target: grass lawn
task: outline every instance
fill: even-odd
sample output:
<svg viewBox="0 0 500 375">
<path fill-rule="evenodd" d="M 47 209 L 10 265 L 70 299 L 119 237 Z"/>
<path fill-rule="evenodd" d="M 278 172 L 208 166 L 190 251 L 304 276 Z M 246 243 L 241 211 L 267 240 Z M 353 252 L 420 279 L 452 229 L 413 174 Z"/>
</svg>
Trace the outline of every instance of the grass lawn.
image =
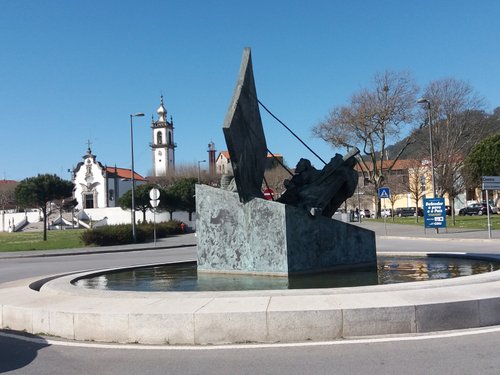
<svg viewBox="0 0 500 375">
<path fill-rule="evenodd" d="M 455 218 L 455 225 L 454 225 L 451 217 L 447 215 L 446 222 L 448 228 L 467 229 L 487 229 L 487 215 L 477 216 L 460 216 L 456 215 Z M 423 217 L 418 217 L 418 224 L 415 217 L 393 217 L 395 218 L 387 217 L 387 223 L 418 225 L 423 227 L 424 221 Z M 500 229 L 500 215 L 495 214 L 490 216 L 491 220 L 492 229 Z M 381 218 L 379 219 L 364 219 L 367 220 L 375 220 L 381 222 L 385 220 Z"/>
<path fill-rule="evenodd" d="M 85 230 L 77 229 L 73 229 L 71 230 L 53 230 L 47 232 L 47 241 L 43 241 L 43 232 L 30 232 L 8 233 L 0 232 L 0 252 L 15 251 L 40 250 L 86 247 L 80 239 L 80 234 Z"/>
</svg>

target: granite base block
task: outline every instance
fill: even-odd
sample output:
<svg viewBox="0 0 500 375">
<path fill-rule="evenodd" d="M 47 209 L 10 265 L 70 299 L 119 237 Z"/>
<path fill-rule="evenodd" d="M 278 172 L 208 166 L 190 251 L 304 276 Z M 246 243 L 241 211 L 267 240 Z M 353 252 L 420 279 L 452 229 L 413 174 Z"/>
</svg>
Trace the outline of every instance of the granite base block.
<svg viewBox="0 0 500 375">
<path fill-rule="evenodd" d="M 375 233 L 369 230 L 321 216 L 313 216 L 301 209 L 277 202 L 256 198 L 245 204 L 240 202 L 236 193 L 204 185 L 196 185 L 196 198 L 198 255 L 198 270 L 203 271 L 266 274 L 285 276 L 296 273 L 311 273 L 340 268 L 357 267 L 363 265 L 376 266 Z"/>
</svg>

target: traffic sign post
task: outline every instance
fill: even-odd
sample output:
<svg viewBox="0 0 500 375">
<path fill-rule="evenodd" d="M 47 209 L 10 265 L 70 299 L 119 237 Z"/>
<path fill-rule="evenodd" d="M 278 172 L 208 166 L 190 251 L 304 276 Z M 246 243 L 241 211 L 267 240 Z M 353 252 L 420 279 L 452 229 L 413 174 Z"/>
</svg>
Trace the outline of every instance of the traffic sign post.
<svg viewBox="0 0 500 375">
<path fill-rule="evenodd" d="M 159 197 L 160 197 L 160 193 L 159 189 L 155 188 L 152 188 L 149 193 L 150 198 L 151 198 L 150 202 L 152 209 L 153 207 L 154 223 L 154 245 L 156 248 L 156 209 L 158 206 L 160 202 Z"/>
<path fill-rule="evenodd" d="M 482 190 L 486 190 L 486 200 L 485 198 L 487 209 L 488 232 L 488 237 L 492 239 L 492 233 L 490 213 L 489 195 L 488 192 L 490 190 L 500 190 L 500 176 L 482 176 Z"/>
<path fill-rule="evenodd" d="M 269 200 L 274 200 L 274 192 L 271 188 L 267 188 L 263 191 L 264 199 Z"/>
<path fill-rule="evenodd" d="M 378 189 L 378 195 L 379 199 L 380 199 L 386 199 L 390 198 L 391 193 L 390 192 L 390 188 L 388 187 L 382 187 Z M 386 226 L 387 215 L 382 215 L 384 216 L 384 221 L 385 233 L 387 236 L 387 224 Z M 385 200 L 384 201 L 384 210 L 385 212 L 386 208 Z"/>
<path fill-rule="evenodd" d="M 378 189 L 378 194 L 379 198 L 390 198 L 390 188 L 388 187 L 382 187 Z"/>
</svg>

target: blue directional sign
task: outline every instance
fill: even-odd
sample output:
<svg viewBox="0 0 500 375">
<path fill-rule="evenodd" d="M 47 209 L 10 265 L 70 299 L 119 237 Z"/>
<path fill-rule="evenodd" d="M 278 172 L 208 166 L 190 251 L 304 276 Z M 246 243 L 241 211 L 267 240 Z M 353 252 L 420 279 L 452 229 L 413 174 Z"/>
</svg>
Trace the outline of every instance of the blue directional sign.
<svg viewBox="0 0 500 375">
<path fill-rule="evenodd" d="M 378 197 L 381 198 L 390 198 L 390 188 L 388 187 L 383 187 L 378 189 Z"/>
<path fill-rule="evenodd" d="M 424 200 L 424 220 L 425 228 L 446 228 L 446 209 L 445 205 L 444 198 L 428 198 Z"/>
</svg>

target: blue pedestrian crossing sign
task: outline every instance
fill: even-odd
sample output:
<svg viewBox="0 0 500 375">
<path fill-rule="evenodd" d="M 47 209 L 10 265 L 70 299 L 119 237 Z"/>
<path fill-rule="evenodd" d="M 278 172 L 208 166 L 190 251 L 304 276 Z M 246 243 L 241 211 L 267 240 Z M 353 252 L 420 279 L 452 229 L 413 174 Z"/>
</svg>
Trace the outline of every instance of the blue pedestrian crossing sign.
<svg viewBox="0 0 500 375">
<path fill-rule="evenodd" d="M 390 198 L 390 188 L 388 187 L 383 187 L 378 189 L 378 197 L 381 198 Z"/>
</svg>

